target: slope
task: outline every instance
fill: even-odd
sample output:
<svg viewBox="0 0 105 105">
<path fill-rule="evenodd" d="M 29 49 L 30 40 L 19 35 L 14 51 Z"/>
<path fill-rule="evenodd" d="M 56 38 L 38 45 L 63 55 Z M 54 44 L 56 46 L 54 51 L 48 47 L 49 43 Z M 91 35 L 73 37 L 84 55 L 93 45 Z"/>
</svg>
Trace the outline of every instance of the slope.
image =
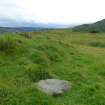
<svg viewBox="0 0 105 105">
<path fill-rule="evenodd" d="M 54 31 L 40 32 L 36 32 L 28 33 L 26 34 L 31 36 L 31 38 L 26 37 L 18 34 L 14 35 L 12 35 L 0 36 L 0 105 L 105 105 L 105 69 L 105 35 L 103 34 L 96 34 L 94 35 L 87 33 L 88 34 L 72 32 L 69 30 L 52 30 Z M 47 78 L 55 78 L 67 80 L 71 82 L 72 84 L 72 90 L 59 97 L 55 97 L 49 96 L 44 93 L 40 91 L 36 88 L 36 82 L 42 79 L 46 79 Z"/>
</svg>

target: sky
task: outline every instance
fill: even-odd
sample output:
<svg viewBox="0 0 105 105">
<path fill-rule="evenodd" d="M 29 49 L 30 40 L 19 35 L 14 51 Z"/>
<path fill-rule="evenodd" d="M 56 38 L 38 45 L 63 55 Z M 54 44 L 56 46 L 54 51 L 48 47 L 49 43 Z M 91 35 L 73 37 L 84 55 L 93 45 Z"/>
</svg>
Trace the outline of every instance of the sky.
<svg viewBox="0 0 105 105">
<path fill-rule="evenodd" d="M 30 21 L 34 23 L 42 23 L 49 24 L 47 23 L 65 24 L 72 24 L 91 23 L 105 18 L 105 0 L 0 0 L 0 19 L 3 20 L 10 20 L 21 21 L 25 21 L 30 22 Z"/>
</svg>

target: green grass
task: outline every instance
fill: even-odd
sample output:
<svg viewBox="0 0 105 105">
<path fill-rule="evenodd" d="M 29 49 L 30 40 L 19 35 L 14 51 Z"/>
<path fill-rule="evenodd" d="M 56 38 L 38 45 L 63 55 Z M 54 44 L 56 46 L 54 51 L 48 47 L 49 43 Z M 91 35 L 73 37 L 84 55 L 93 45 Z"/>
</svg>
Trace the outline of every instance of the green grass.
<svg viewBox="0 0 105 105">
<path fill-rule="evenodd" d="M 105 34 L 103 33 L 92 34 L 90 33 L 85 33 L 73 32 L 69 30 L 52 30 L 54 31 L 41 32 L 37 32 L 27 33 L 27 37 L 29 33 L 31 38 L 26 37 L 21 35 L 10 35 L 0 36 L 0 105 L 105 105 L 105 49 Z M 55 97 L 47 95 L 39 90 L 37 88 L 35 83 L 40 80 L 42 79 L 46 79 L 48 78 L 52 78 L 68 80 L 72 85 L 72 89 L 66 93 L 59 97 Z"/>
</svg>

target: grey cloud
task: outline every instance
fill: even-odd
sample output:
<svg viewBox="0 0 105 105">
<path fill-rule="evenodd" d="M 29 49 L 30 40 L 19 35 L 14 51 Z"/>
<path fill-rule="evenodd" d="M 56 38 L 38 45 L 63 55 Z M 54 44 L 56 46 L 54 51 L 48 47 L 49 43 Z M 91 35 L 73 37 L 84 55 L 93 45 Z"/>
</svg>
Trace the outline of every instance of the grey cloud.
<svg viewBox="0 0 105 105">
<path fill-rule="evenodd" d="M 11 8 L 20 8 L 20 7 L 17 3 L 16 5 L 16 0 L 2 0 L 4 1 L 0 1 L 0 7 Z"/>
</svg>

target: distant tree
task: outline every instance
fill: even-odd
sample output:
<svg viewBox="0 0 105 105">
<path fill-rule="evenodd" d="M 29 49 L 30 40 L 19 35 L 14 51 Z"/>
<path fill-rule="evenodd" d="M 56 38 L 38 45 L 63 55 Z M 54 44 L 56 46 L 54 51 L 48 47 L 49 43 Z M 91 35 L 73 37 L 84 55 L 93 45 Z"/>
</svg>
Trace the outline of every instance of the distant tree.
<svg viewBox="0 0 105 105">
<path fill-rule="evenodd" d="M 90 33 L 99 33 L 99 32 L 95 30 L 91 30 L 93 31 L 90 31 Z"/>
</svg>

